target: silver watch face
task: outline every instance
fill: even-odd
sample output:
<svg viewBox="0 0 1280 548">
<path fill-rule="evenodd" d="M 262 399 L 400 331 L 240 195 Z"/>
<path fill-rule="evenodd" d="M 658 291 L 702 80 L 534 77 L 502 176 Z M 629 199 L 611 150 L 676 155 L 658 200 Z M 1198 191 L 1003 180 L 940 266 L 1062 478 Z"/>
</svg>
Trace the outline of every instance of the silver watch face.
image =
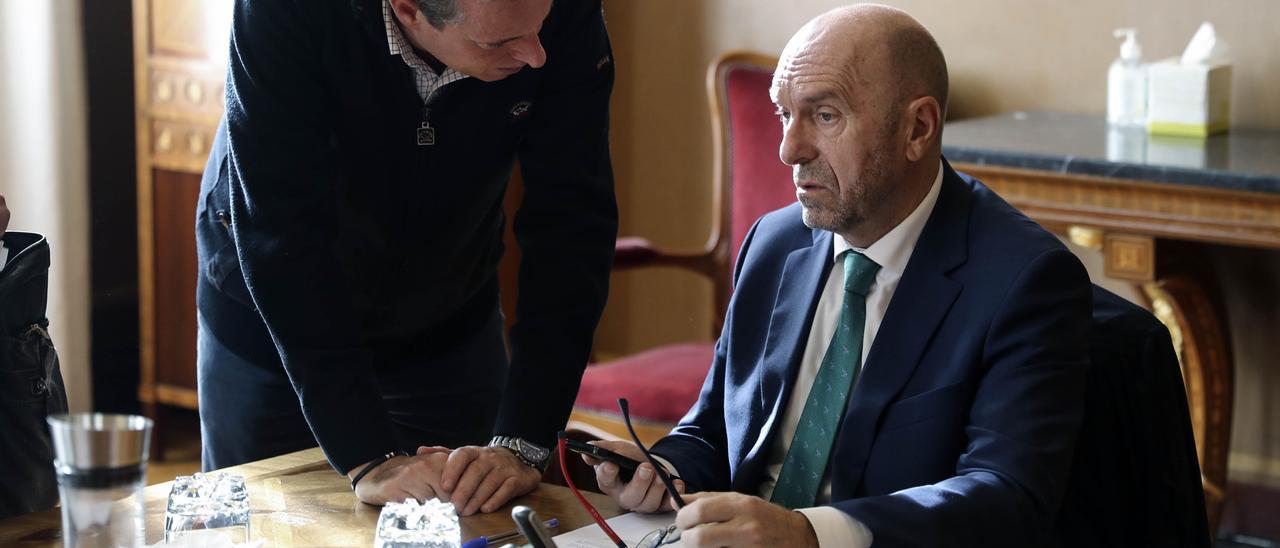
<svg viewBox="0 0 1280 548">
<path fill-rule="evenodd" d="M 531 462 L 540 464 L 549 458 L 549 450 L 535 445 L 518 438 L 516 438 L 516 444 L 519 452 L 525 459 Z"/>
</svg>

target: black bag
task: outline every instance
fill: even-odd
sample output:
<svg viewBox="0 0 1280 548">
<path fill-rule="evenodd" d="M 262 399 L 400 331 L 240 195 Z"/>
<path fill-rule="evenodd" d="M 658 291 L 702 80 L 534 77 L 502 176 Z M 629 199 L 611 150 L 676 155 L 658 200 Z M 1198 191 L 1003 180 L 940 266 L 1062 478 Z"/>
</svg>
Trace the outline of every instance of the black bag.
<svg viewBox="0 0 1280 548">
<path fill-rule="evenodd" d="M 8 260 L 0 269 L 0 472 L 0 518 L 53 508 L 58 502 L 58 489 L 53 467 L 54 452 L 46 420 L 47 415 L 67 412 L 68 404 L 56 353 L 47 331 L 46 309 L 50 252 L 47 241 L 39 234 L 6 232 L 2 239 L 9 252 Z"/>
</svg>

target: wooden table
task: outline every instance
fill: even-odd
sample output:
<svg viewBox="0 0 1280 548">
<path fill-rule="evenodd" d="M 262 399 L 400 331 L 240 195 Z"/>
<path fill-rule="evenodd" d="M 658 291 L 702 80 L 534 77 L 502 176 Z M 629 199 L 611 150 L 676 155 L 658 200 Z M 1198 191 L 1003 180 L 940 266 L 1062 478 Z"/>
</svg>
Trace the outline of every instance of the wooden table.
<svg viewBox="0 0 1280 548">
<path fill-rule="evenodd" d="M 251 539 L 266 539 L 266 546 L 372 546 L 376 523 L 381 508 L 359 502 L 352 493 L 347 479 L 333 471 L 318 447 L 226 469 L 225 472 L 244 475 L 251 507 Z M 513 506 L 519 504 L 531 507 L 546 519 L 557 518 L 560 522 L 556 535 L 591 524 L 592 520 L 567 488 L 544 483 L 538 489 L 495 512 L 462 518 L 463 540 L 515 529 L 510 513 Z M 61 517 L 58 509 L 0 520 L 0 546 L 62 546 Z M 146 542 L 149 546 L 162 541 L 165 505 L 172 481 L 148 486 L 144 491 Z M 583 492 L 605 518 L 620 514 L 621 510 L 608 497 L 595 493 Z"/>
</svg>

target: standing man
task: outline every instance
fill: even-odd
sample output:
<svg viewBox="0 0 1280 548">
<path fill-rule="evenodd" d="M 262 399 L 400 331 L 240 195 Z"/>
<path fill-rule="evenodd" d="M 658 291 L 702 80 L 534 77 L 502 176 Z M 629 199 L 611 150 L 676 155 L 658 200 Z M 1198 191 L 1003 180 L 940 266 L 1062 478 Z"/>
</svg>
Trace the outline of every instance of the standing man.
<svg viewBox="0 0 1280 548">
<path fill-rule="evenodd" d="M 320 444 L 333 467 L 351 478 L 358 498 L 367 502 L 438 497 L 455 502 L 461 514 L 492 510 L 537 486 L 554 434 L 567 419 L 606 295 L 617 221 L 608 146 L 608 101 L 615 72 L 599 1 L 507 0 L 237 0 L 232 25 L 226 114 L 206 169 L 197 210 L 199 342 L 198 371 L 205 469 L 215 469 Z M 496 268 L 503 253 L 503 195 L 518 160 L 526 192 L 513 226 L 523 253 L 517 319 L 510 335 L 510 366 L 504 344 Z"/>
<path fill-rule="evenodd" d="M 744 241 L 735 273 L 735 292 L 700 399 L 671 434 L 655 444 L 651 452 L 666 459 L 691 492 L 676 518 L 685 546 L 867 547 L 874 546 L 1042 546 L 1054 544 L 1049 537 L 1064 491 L 1083 409 L 1091 315 L 1091 286 L 1083 266 L 1057 239 L 972 178 L 955 172 L 940 156 L 949 80 L 943 55 L 929 32 L 909 15 L 890 7 L 864 4 L 833 10 L 810 21 L 788 42 L 774 74 L 771 94 L 781 118 L 780 160 L 792 167 L 798 203 L 761 217 Z M 671 506 L 648 463 L 623 485 L 613 464 L 598 465 L 598 484 L 623 506 L 647 512 Z M 634 444 L 599 442 L 611 450 L 641 457 Z"/>
</svg>

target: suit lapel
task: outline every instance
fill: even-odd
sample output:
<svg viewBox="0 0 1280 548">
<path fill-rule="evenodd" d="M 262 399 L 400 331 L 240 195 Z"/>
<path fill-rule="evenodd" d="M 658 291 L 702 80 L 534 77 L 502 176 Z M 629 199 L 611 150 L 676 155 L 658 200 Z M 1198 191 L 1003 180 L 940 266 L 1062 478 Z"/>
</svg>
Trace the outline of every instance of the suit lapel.
<svg viewBox="0 0 1280 548">
<path fill-rule="evenodd" d="M 944 161 L 944 175 L 939 196 L 929 220 L 923 230 L 880 326 L 853 394 L 837 439 L 832 470 L 833 498 L 850 498 L 861 483 L 866 462 L 879 420 L 886 406 L 895 399 L 916 369 L 925 348 L 962 289 L 960 284 L 945 275 L 967 259 L 967 232 L 970 197 L 967 186 Z"/>
<path fill-rule="evenodd" d="M 769 443 L 776 430 L 777 419 L 789 397 L 803 348 L 807 340 L 816 304 L 832 264 L 832 233 L 815 229 L 813 233 L 813 246 L 793 251 L 786 259 L 769 325 L 760 377 L 759 396 L 762 409 L 766 410 L 763 423 L 754 425 L 752 431 L 760 433 L 742 461 L 744 472 L 736 475 L 743 485 L 758 485 L 758 475 L 763 469 L 763 459 L 767 454 Z"/>
</svg>

